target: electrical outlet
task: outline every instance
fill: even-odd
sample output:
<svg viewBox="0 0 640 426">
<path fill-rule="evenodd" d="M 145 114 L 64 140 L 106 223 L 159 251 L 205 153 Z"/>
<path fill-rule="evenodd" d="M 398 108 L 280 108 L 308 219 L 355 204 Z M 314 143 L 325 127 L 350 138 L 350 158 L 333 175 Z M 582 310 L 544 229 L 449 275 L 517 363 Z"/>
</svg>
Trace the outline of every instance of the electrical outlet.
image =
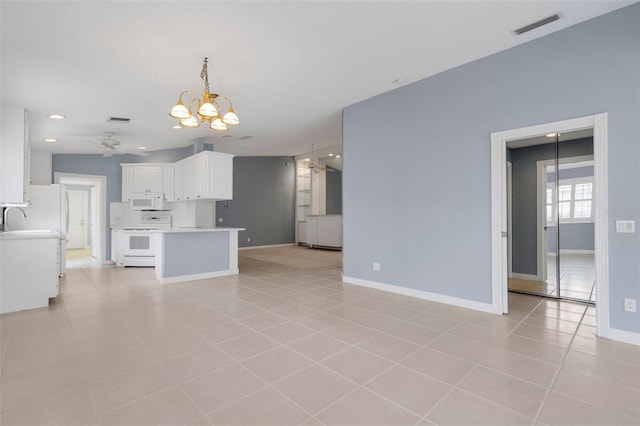
<svg viewBox="0 0 640 426">
<path fill-rule="evenodd" d="M 635 221 L 633 220 L 617 220 L 616 223 L 616 232 L 619 233 L 635 233 Z"/>
<path fill-rule="evenodd" d="M 374 271 L 380 271 L 381 267 L 380 263 L 376 262 L 373 262 L 373 263 L 372 267 Z"/>
<path fill-rule="evenodd" d="M 251 242 L 251 239 L 249 238 L 247 238 L 247 242 Z"/>
<path fill-rule="evenodd" d="M 223 222 L 223 218 L 221 216 L 219 219 L 218 217 L 218 222 Z"/>
<path fill-rule="evenodd" d="M 624 310 L 627 312 L 636 312 L 636 299 L 626 298 L 624 300 Z"/>
</svg>

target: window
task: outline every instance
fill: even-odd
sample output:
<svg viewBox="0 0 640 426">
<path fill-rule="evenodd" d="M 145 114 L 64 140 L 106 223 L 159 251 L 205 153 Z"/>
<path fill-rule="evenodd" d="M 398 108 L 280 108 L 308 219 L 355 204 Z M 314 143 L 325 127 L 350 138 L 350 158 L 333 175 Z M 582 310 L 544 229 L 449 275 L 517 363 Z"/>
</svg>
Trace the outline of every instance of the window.
<svg viewBox="0 0 640 426">
<path fill-rule="evenodd" d="M 547 184 L 546 199 L 546 212 L 548 225 L 554 225 L 556 221 L 556 214 L 559 218 L 561 223 L 593 222 L 593 177 L 583 177 L 585 178 L 565 179 L 561 180 L 556 193 L 554 181 Z M 554 208 L 556 198 L 557 196 L 557 212 Z"/>
</svg>

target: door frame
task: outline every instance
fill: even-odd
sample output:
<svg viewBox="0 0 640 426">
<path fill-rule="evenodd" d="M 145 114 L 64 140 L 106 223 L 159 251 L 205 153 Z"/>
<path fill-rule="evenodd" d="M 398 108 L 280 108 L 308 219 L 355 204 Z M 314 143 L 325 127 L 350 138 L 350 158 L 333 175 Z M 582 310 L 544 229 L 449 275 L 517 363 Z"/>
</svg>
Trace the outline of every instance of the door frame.
<svg viewBox="0 0 640 426">
<path fill-rule="evenodd" d="M 492 311 L 497 314 L 508 313 L 508 277 L 507 234 L 506 157 L 507 141 L 540 136 L 555 132 L 566 132 L 589 128 L 593 128 L 594 162 L 594 235 L 596 286 L 596 334 L 601 337 L 608 337 L 609 333 L 608 229 L 606 217 L 608 177 L 607 167 L 608 123 L 608 113 L 601 113 L 593 115 L 509 130 L 495 132 L 491 133 L 491 156 L 492 268 Z"/>
<path fill-rule="evenodd" d="M 97 234 L 99 240 L 95 242 L 97 248 L 97 258 L 102 263 L 106 263 L 106 221 L 107 209 L 106 196 L 107 180 L 106 176 L 98 175 L 91 175 L 68 173 L 58 172 L 54 172 L 54 183 L 59 184 L 68 184 L 95 185 L 97 193 L 96 194 L 99 206 L 95 206 L 99 226 Z"/>
</svg>

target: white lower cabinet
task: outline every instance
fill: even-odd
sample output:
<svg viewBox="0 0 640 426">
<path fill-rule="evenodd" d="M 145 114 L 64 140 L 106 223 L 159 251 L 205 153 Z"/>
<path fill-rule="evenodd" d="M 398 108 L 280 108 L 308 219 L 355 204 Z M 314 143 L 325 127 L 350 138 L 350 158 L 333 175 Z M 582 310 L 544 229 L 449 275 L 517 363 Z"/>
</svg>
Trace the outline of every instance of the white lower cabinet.
<svg viewBox="0 0 640 426">
<path fill-rule="evenodd" d="M 306 243 L 312 246 L 317 246 L 338 248 L 342 247 L 342 215 L 308 215 L 306 218 Z"/>
<path fill-rule="evenodd" d="M 49 305 L 49 298 L 58 296 L 59 272 L 59 258 L 58 253 L 59 237 L 43 237 L 13 238 L 4 237 L 0 239 L 0 313 L 6 313 L 29 309 L 45 307 Z"/>
</svg>

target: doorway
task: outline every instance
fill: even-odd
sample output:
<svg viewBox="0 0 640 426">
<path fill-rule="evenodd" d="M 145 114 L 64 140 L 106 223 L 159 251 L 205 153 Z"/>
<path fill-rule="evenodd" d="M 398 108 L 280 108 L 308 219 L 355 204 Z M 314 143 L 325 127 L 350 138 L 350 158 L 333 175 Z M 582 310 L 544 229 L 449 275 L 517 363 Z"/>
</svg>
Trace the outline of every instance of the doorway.
<svg viewBox="0 0 640 426">
<path fill-rule="evenodd" d="M 67 267 L 79 267 L 100 265 L 106 261 L 106 177 L 97 175 L 85 175 L 54 172 L 54 182 L 65 185 L 69 199 L 69 223 L 67 237 Z"/>
<path fill-rule="evenodd" d="M 507 169 L 507 142 L 537 137 L 544 137 L 553 133 L 566 133 L 579 130 L 593 129 L 593 193 L 592 208 L 594 231 L 594 267 L 595 283 L 593 291 L 598 302 L 596 306 L 596 331 L 598 336 L 607 337 L 609 333 L 608 245 L 608 231 L 606 217 L 607 179 L 607 128 L 608 118 L 606 113 L 521 128 L 497 132 L 491 134 L 492 146 L 492 196 L 492 305 L 495 313 L 508 313 L 508 270 L 509 258 L 508 254 Z M 558 166 L 552 173 L 559 173 L 560 169 Z M 530 273 L 538 275 L 539 268 Z M 540 209 L 534 209 L 536 215 Z M 547 259 L 546 255 L 538 259 Z M 540 242 L 537 247 L 543 247 Z M 546 189 L 543 193 L 546 198 Z"/>
<path fill-rule="evenodd" d="M 593 128 L 563 133 L 554 132 L 544 136 L 507 141 L 508 172 L 507 177 L 508 239 L 509 272 L 508 281 L 509 291 L 525 293 L 560 299 L 567 299 L 595 304 L 595 293 L 593 198 L 594 169 L 593 164 Z"/>
</svg>

